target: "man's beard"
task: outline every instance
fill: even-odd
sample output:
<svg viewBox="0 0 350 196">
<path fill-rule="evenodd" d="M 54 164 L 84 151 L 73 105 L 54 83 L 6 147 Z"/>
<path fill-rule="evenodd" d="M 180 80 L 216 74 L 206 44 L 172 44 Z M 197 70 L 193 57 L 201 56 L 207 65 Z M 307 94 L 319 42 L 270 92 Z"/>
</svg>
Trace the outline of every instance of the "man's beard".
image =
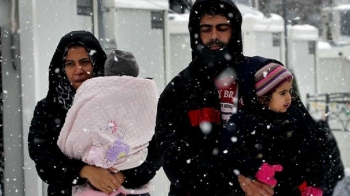
<svg viewBox="0 0 350 196">
<path fill-rule="evenodd" d="M 226 46 L 228 44 L 224 44 L 226 43 L 219 41 L 221 40 L 215 39 L 216 40 L 211 39 L 207 44 L 204 45 L 208 47 L 209 47 L 209 48 L 215 44 L 216 45 L 217 45 L 222 48 Z"/>
</svg>

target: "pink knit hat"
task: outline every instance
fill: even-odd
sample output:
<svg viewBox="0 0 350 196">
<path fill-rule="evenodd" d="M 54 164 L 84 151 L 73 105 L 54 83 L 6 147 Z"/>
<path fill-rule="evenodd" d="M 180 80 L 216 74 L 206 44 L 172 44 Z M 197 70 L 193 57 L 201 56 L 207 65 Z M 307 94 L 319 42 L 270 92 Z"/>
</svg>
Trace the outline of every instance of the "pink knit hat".
<svg viewBox="0 0 350 196">
<path fill-rule="evenodd" d="M 290 80 L 293 78 L 292 74 L 283 66 L 279 64 L 275 63 L 270 63 L 265 66 L 256 72 L 255 77 L 255 82 L 256 94 L 258 97 L 263 96 L 271 92 L 276 89 L 279 85 L 285 81 Z"/>
</svg>

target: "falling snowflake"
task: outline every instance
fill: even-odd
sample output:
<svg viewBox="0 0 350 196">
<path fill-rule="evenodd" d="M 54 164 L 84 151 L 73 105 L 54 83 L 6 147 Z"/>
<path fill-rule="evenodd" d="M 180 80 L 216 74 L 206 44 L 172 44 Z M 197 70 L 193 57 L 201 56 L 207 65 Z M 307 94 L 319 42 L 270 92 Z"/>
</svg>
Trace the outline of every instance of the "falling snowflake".
<svg viewBox="0 0 350 196">
<path fill-rule="evenodd" d="M 236 143 L 238 139 L 236 138 L 238 137 L 231 137 L 231 142 L 235 143 L 235 141 Z"/>
<path fill-rule="evenodd" d="M 92 56 L 96 53 L 96 50 L 90 50 L 89 55 Z"/>
<path fill-rule="evenodd" d="M 209 122 L 203 121 L 205 122 L 201 122 L 199 126 L 203 133 L 204 134 L 206 135 L 210 133 L 212 129 L 212 124 Z"/>
</svg>

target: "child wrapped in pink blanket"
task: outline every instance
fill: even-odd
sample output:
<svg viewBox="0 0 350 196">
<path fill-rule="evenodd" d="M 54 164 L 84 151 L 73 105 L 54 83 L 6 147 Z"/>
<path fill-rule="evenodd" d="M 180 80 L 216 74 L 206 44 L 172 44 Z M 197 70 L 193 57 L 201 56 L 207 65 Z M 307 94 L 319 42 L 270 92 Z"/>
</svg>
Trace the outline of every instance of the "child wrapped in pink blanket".
<svg viewBox="0 0 350 196">
<path fill-rule="evenodd" d="M 110 76 L 108 77 L 98 77 L 87 80 L 80 86 L 76 93 L 73 104 L 67 114 L 66 120 L 59 137 L 58 144 L 63 153 L 72 158 L 80 159 L 90 165 L 94 165 L 103 168 L 109 169 L 115 172 L 136 167 L 142 164 L 145 160 L 147 156 L 147 146 L 154 133 L 158 95 L 156 85 L 153 80 L 146 79 L 128 76 Z M 73 195 L 85 196 L 92 195 L 109 195 L 95 190 L 87 183 L 86 184 L 73 187 Z M 116 195 L 120 193 L 127 194 L 140 194 L 150 192 L 150 184 L 146 184 L 145 186 L 132 190 L 121 187 L 110 195 Z"/>
</svg>

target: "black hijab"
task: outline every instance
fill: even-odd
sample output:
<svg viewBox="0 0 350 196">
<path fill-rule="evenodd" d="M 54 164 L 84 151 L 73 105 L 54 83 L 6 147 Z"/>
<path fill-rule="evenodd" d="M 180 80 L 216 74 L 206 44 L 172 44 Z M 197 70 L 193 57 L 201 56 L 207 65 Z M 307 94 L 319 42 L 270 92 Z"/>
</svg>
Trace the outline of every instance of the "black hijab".
<svg viewBox="0 0 350 196">
<path fill-rule="evenodd" d="M 52 58 L 49 68 L 49 88 L 48 93 L 46 97 L 47 100 L 59 103 L 65 108 L 68 109 L 71 107 L 75 93 L 75 90 L 70 83 L 66 75 L 64 68 L 64 62 L 69 48 L 78 46 L 82 46 L 86 49 L 91 61 L 93 65 L 93 77 L 103 76 L 104 70 L 104 63 L 106 59 L 106 55 L 96 37 L 91 33 L 87 31 L 72 31 L 62 37 Z"/>
</svg>

